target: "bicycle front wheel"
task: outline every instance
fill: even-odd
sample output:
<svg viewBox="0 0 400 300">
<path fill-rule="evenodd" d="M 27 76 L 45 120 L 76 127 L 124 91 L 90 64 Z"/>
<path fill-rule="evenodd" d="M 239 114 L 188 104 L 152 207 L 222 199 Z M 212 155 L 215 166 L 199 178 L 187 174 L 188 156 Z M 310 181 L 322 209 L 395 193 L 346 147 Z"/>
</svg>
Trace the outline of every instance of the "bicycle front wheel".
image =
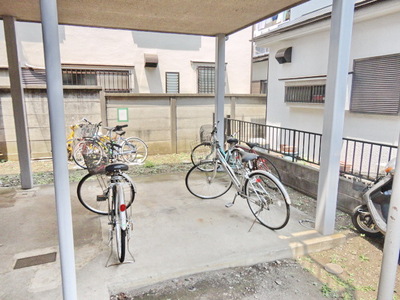
<svg viewBox="0 0 400 300">
<path fill-rule="evenodd" d="M 210 160 L 214 158 L 215 157 L 215 153 L 211 143 L 209 142 L 204 142 L 194 147 L 191 153 L 191 160 L 193 164 L 194 165 L 198 165 L 201 161 L 206 160 Z"/>
<path fill-rule="evenodd" d="M 107 215 L 109 212 L 109 207 L 108 202 L 110 195 L 109 187 L 110 181 L 109 177 L 103 174 L 99 175 L 93 174 L 86 174 L 81 180 L 78 185 L 77 190 L 77 195 L 79 200 L 84 207 L 93 212 L 102 215 Z M 136 189 L 132 181 L 129 176 L 125 174 L 121 174 L 121 180 L 119 181 L 123 183 L 123 190 L 127 208 L 131 205 L 134 200 L 136 192 Z"/>
<path fill-rule="evenodd" d="M 91 155 L 93 157 L 97 157 L 99 161 L 95 162 L 94 160 L 93 165 L 99 164 L 103 156 L 103 150 L 101 146 L 96 141 L 92 140 L 84 140 L 76 144 L 73 150 L 73 159 L 78 166 L 84 169 L 85 169 L 87 168 L 82 152 L 85 146 L 86 147 L 86 151 L 89 151 L 87 155 Z"/>
<path fill-rule="evenodd" d="M 290 199 L 284 187 L 277 178 L 264 171 L 253 171 L 249 176 L 245 183 L 245 193 L 249 207 L 256 219 L 263 225 L 268 228 L 275 230 L 285 227 L 289 220 L 290 214 Z"/>
<path fill-rule="evenodd" d="M 197 197 L 204 199 L 213 199 L 223 195 L 231 188 L 232 182 L 229 175 L 223 169 L 219 163 L 212 161 L 204 161 L 197 165 L 192 167 L 187 174 L 185 180 L 186 186 L 190 193 Z"/>
<path fill-rule="evenodd" d="M 148 147 L 144 141 L 139 138 L 131 137 L 132 138 L 127 138 L 124 143 L 125 144 L 130 144 L 134 146 L 136 150 L 136 156 L 133 162 L 139 164 L 143 164 L 144 162 L 147 158 L 148 154 Z M 130 145 L 129 148 L 131 147 Z"/>
<path fill-rule="evenodd" d="M 134 163 L 136 159 L 137 155 L 137 151 L 136 147 L 132 144 L 128 142 L 124 141 L 121 147 L 121 155 L 123 159 L 126 163 Z"/>
</svg>

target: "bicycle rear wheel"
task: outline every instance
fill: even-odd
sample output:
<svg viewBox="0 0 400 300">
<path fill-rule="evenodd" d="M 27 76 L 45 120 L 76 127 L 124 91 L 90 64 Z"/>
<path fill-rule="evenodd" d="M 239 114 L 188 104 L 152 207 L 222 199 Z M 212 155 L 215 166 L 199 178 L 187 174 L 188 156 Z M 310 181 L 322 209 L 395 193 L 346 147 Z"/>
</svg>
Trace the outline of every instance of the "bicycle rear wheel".
<svg viewBox="0 0 400 300">
<path fill-rule="evenodd" d="M 212 161 L 204 161 L 197 165 L 192 167 L 187 174 L 185 180 L 186 186 L 190 193 L 197 197 L 204 199 L 211 199 L 216 198 L 225 194 L 232 186 L 232 182 L 228 173 L 223 170 L 220 164 L 216 162 Z"/>
<path fill-rule="evenodd" d="M 289 220 L 290 214 L 290 200 L 288 195 L 282 184 L 274 177 L 264 171 L 253 171 L 249 176 L 245 183 L 245 192 L 249 207 L 256 219 L 263 225 L 268 228 L 275 230 L 285 227 Z"/>
<path fill-rule="evenodd" d="M 210 160 L 215 157 L 215 153 L 211 143 L 209 142 L 204 142 L 194 147 L 191 153 L 191 160 L 193 164 L 194 165 L 198 165 L 201 161 L 206 160 Z"/>
<path fill-rule="evenodd" d="M 113 211 L 115 225 L 114 227 L 116 242 L 116 247 L 118 260 L 122 263 L 125 259 L 126 245 L 126 224 L 127 218 L 125 209 L 122 211 L 119 206 L 125 202 L 120 202 L 119 198 L 122 197 L 118 194 L 121 190 L 114 185 L 113 188 L 113 207 L 112 211 Z M 122 195 L 123 198 L 123 193 Z"/>
<path fill-rule="evenodd" d="M 140 138 L 132 137 L 131 138 L 127 138 L 124 143 L 125 144 L 130 144 L 134 146 L 136 150 L 136 156 L 133 162 L 138 164 L 142 164 L 147 159 L 148 153 L 148 147 L 146 143 L 142 140 Z"/>
<path fill-rule="evenodd" d="M 255 166 L 257 170 L 267 171 L 279 179 L 280 182 L 281 180 L 281 178 L 279 172 L 275 166 L 267 157 L 263 155 L 259 155 L 259 156 L 256 161 Z"/>
<path fill-rule="evenodd" d="M 79 200 L 84 207 L 93 212 L 102 215 L 106 215 L 109 213 L 108 200 L 110 196 L 109 185 L 109 177 L 103 174 L 99 175 L 93 174 L 86 174 L 81 180 L 78 185 L 77 190 L 77 195 Z M 131 205 L 134 200 L 136 192 L 136 189 L 132 181 L 129 176 L 125 174 L 121 174 L 123 186 L 124 195 L 127 208 Z"/>
</svg>

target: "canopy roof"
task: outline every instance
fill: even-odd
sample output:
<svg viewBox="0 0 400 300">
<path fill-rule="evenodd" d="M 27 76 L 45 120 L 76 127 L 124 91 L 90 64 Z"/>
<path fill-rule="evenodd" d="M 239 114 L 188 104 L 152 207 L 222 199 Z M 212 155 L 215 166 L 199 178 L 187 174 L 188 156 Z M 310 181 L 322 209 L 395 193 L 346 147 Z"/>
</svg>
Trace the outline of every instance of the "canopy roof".
<svg viewBox="0 0 400 300">
<path fill-rule="evenodd" d="M 293 6 L 297 5 L 308 0 L 202 0 L 198 1 L 192 0 L 57 0 L 58 12 L 58 19 L 60 24 L 124 29 L 201 35 L 212 36 L 219 34 L 224 34 L 228 35 Z M 40 0 L 1 0 L 0 16 L 8 15 L 15 17 L 17 21 L 40 22 Z"/>
</svg>

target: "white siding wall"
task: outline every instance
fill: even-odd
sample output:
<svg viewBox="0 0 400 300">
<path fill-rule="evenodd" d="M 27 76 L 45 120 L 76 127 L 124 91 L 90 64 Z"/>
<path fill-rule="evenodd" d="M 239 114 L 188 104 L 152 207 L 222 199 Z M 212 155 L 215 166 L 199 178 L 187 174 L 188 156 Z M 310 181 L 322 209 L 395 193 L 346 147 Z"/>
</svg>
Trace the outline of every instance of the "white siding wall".
<svg viewBox="0 0 400 300">
<path fill-rule="evenodd" d="M 285 78 L 321 75 L 326 75 L 327 70 L 329 39 L 329 30 L 322 27 L 327 22 L 320 24 L 320 31 L 314 31 L 314 27 L 305 28 L 295 31 L 288 32 L 260 43 L 260 46 L 269 47 L 270 51 L 267 124 L 274 125 L 322 133 L 323 104 L 284 104 L 284 94 Z M 371 12 L 375 8 L 371 7 L 368 11 L 362 10 L 356 13 L 356 21 L 353 32 L 350 73 L 354 59 L 391 54 L 400 52 L 400 5 L 397 4 L 397 8 L 393 9 L 380 10 L 378 14 L 374 16 Z M 397 143 L 400 127 L 400 116 L 391 116 L 350 113 L 346 106 L 344 136 L 385 143 Z M 278 49 L 293 46 L 292 63 L 279 64 L 274 57 Z M 351 85 L 351 75 L 349 75 L 349 89 L 348 102 L 350 97 Z"/>
</svg>

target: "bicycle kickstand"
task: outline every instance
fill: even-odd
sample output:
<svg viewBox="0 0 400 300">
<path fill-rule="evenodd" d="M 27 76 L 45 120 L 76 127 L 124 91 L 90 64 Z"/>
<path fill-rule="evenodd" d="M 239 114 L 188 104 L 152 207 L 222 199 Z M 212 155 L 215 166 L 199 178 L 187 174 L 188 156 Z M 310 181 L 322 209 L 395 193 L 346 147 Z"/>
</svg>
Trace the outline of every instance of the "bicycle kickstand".
<svg viewBox="0 0 400 300">
<path fill-rule="evenodd" d="M 228 208 L 232 207 L 234 204 L 237 197 L 238 196 L 241 194 L 238 192 L 237 192 L 232 202 L 225 204 L 225 207 Z"/>
</svg>

